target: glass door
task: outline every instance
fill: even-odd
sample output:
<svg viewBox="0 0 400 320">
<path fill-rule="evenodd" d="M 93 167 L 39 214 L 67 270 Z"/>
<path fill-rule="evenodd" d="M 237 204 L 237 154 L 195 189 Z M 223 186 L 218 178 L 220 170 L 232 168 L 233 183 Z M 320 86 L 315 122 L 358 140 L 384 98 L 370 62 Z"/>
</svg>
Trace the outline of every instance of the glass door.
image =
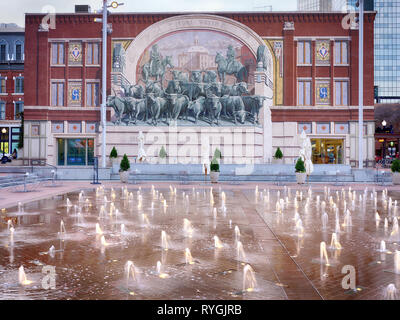
<svg viewBox="0 0 400 320">
<path fill-rule="evenodd" d="M 312 149 L 312 160 L 314 164 L 344 164 L 344 154 L 343 150 L 344 140 L 340 139 L 311 139 Z"/>
</svg>

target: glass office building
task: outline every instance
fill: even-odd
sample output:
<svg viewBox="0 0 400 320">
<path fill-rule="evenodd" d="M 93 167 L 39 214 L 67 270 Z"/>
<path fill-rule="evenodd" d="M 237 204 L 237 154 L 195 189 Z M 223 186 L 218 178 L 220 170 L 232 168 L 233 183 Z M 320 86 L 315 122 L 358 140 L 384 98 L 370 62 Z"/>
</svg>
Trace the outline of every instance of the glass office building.
<svg viewBox="0 0 400 320">
<path fill-rule="evenodd" d="M 375 8 L 377 15 L 375 20 L 374 37 L 375 54 L 374 58 L 375 80 L 375 85 L 377 89 L 378 102 L 383 103 L 400 103 L 400 0 L 375 0 Z"/>
<path fill-rule="evenodd" d="M 357 0 L 298 0 L 297 3 L 297 10 L 302 11 L 318 11 L 323 12 L 336 11 L 349 10 L 348 6 L 354 6 L 355 8 L 355 2 L 356 4 Z"/>
</svg>

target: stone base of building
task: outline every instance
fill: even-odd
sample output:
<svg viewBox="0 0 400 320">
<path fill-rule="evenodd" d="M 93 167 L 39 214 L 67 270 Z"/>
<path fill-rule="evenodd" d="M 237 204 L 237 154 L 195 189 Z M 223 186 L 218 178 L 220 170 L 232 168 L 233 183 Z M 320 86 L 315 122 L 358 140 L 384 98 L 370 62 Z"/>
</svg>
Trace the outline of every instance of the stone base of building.
<svg viewBox="0 0 400 320">
<path fill-rule="evenodd" d="M 144 149 L 146 153 L 146 158 L 143 163 L 162 164 L 198 164 L 209 163 L 213 156 L 217 147 L 221 151 L 222 155 L 221 163 L 230 164 L 259 163 L 264 163 L 264 155 L 263 128 L 256 126 L 223 126 L 203 127 L 165 126 L 153 127 L 145 126 L 141 127 L 137 126 L 109 126 L 107 129 L 107 138 L 106 153 L 108 156 L 114 146 L 120 159 L 125 153 L 132 162 L 141 162 L 138 158 L 138 142 L 137 138 L 141 130 L 144 136 Z M 167 154 L 166 158 L 159 157 L 159 153 L 163 146 Z"/>
</svg>

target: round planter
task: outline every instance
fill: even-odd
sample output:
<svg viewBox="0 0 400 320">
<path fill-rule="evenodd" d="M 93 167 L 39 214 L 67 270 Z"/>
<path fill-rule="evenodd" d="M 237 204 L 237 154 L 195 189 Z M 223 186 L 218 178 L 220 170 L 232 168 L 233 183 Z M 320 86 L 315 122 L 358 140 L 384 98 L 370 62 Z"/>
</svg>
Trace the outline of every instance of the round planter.
<svg viewBox="0 0 400 320">
<path fill-rule="evenodd" d="M 216 172 L 212 171 L 210 173 L 210 179 L 212 183 L 217 183 L 219 178 L 220 172 Z"/>
<path fill-rule="evenodd" d="M 400 185 L 400 172 L 396 172 L 392 173 L 392 179 L 393 185 Z"/>
<path fill-rule="evenodd" d="M 166 164 L 167 163 L 166 158 L 160 158 L 159 156 L 158 161 L 158 163 L 161 164 Z"/>
<path fill-rule="evenodd" d="M 284 164 L 283 159 L 283 158 L 280 159 L 272 158 L 272 164 Z"/>
<path fill-rule="evenodd" d="M 120 162 L 118 158 L 110 158 L 111 162 L 112 169 L 112 173 L 116 174 L 117 172 L 118 174 L 119 170 Z"/>
<path fill-rule="evenodd" d="M 124 183 L 128 183 L 129 175 L 129 171 L 120 171 L 119 173 L 121 182 Z"/>
<path fill-rule="evenodd" d="M 296 172 L 296 180 L 298 184 L 305 184 L 306 178 L 307 178 L 307 174 L 305 173 L 300 172 Z"/>
<path fill-rule="evenodd" d="M 17 159 L 18 159 L 22 160 L 24 155 L 24 153 L 23 148 L 19 148 L 21 149 L 18 149 L 17 154 Z"/>
</svg>

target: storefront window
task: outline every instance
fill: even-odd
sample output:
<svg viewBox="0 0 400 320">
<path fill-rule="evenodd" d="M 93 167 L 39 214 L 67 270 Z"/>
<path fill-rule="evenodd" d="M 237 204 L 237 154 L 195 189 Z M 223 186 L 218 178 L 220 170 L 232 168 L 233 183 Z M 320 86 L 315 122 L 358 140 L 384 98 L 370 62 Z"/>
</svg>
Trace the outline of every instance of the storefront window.
<svg viewBox="0 0 400 320">
<path fill-rule="evenodd" d="M 380 138 L 376 140 L 376 160 L 386 159 L 391 158 L 391 159 L 399 157 L 400 143 L 400 138 L 394 137 L 392 138 Z"/>
<path fill-rule="evenodd" d="M 58 151 L 58 165 L 65 165 L 65 140 L 63 139 L 57 139 Z"/>
<path fill-rule="evenodd" d="M 20 128 L 18 127 L 13 127 L 15 128 L 11 128 L 11 152 L 14 152 L 14 150 L 18 150 L 19 139 L 20 133 Z"/>
<path fill-rule="evenodd" d="M 344 157 L 343 146 L 344 144 L 342 139 L 311 139 L 312 149 L 312 160 L 314 164 L 344 164 Z"/>
<path fill-rule="evenodd" d="M 9 128 L 0 128 L 1 141 L 0 144 L 0 149 L 1 157 L 3 153 L 9 153 Z M 3 132 L 4 130 L 4 134 Z"/>
<path fill-rule="evenodd" d="M 89 139 L 88 138 L 87 143 L 88 165 L 94 165 L 94 141 L 93 139 Z"/>
<path fill-rule="evenodd" d="M 68 139 L 67 142 L 67 165 L 85 165 L 86 163 L 86 140 L 84 139 Z"/>
<path fill-rule="evenodd" d="M 58 165 L 82 166 L 87 165 L 93 165 L 94 161 L 94 139 L 57 139 L 58 149 Z"/>
</svg>

